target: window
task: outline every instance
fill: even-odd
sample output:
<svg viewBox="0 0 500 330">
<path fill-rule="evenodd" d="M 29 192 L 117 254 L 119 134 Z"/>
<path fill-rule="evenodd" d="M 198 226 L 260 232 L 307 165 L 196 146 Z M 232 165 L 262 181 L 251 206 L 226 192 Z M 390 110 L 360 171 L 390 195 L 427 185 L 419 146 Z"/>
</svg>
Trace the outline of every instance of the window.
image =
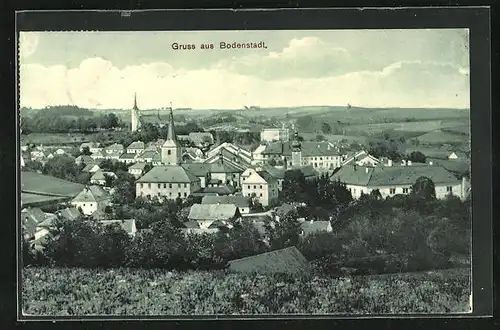
<svg viewBox="0 0 500 330">
<path fill-rule="evenodd" d="M 262 195 L 264 194 L 260 193 L 260 197 L 264 196 Z"/>
<path fill-rule="evenodd" d="M 151 183 L 148 183 L 148 188 L 151 188 Z"/>
<path fill-rule="evenodd" d="M 184 188 L 187 188 L 187 183 L 184 183 Z"/>
<path fill-rule="evenodd" d="M 142 184 L 141 182 L 140 187 L 143 188 L 143 183 Z"/>
<path fill-rule="evenodd" d="M 172 184 L 169 184 L 169 188 L 172 188 Z"/>
<path fill-rule="evenodd" d="M 403 189 L 403 193 L 405 193 L 405 194 L 409 192 L 409 188 L 403 188 L 402 191 Z"/>
<path fill-rule="evenodd" d="M 184 193 L 184 197 L 187 197 L 187 193 L 185 191 Z"/>
<path fill-rule="evenodd" d="M 86 205 L 84 202 L 83 206 L 85 207 Z"/>
<path fill-rule="evenodd" d="M 353 194 L 356 194 L 356 189 L 353 189 Z"/>
<path fill-rule="evenodd" d="M 262 189 L 262 185 L 260 185 L 260 189 Z"/>
<path fill-rule="evenodd" d="M 169 196 L 172 196 L 172 192 L 169 192 Z"/>
<path fill-rule="evenodd" d="M 167 155 L 171 155 L 171 150 L 168 150 L 167 153 Z"/>
<path fill-rule="evenodd" d="M 159 182 L 158 184 L 158 188 L 161 188 L 161 184 Z"/>
<path fill-rule="evenodd" d="M 395 188 L 390 188 L 389 191 L 390 194 L 395 194 L 396 190 Z"/>
<path fill-rule="evenodd" d="M 180 182 L 178 185 L 178 188 L 181 188 L 182 186 L 182 184 Z"/>
<path fill-rule="evenodd" d="M 157 196 L 160 197 L 160 192 L 159 193 L 158 191 Z"/>
<path fill-rule="evenodd" d="M 179 197 L 181 197 L 181 193 L 179 191 L 178 196 Z"/>
<path fill-rule="evenodd" d="M 254 185 L 253 188 L 256 189 L 256 185 Z"/>
<path fill-rule="evenodd" d="M 447 186 L 447 192 L 452 192 L 453 191 L 452 186 Z"/>
<path fill-rule="evenodd" d="M 166 188 L 166 183 L 164 183 L 163 186 L 163 188 Z"/>
<path fill-rule="evenodd" d="M 248 189 L 250 189 L 250 185 L 248 185 Z"/>
<path fill-rule="evenodd" d="M 321 156 L 319 159 L 319 160 L 323 160 Z"/>
</svg>

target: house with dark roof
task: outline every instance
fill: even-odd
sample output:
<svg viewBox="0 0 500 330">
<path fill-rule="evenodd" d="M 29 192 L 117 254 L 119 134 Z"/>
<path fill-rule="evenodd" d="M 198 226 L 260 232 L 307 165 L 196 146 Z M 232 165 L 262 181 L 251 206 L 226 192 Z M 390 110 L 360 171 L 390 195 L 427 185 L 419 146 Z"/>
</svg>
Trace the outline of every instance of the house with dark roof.
<svg viewBox="0 0 500 330">
<path fill-rule="evenodd" d="M 232 223 L 240 218 L 241 214 L 237 206 L 233 204 L 192 204 L 187 220 L 197 222 L 200 229 L 207 229 L 216 227 L 218 228 L 223 227 L 232 228 Z"/>
<path fill-rule="evenodd" d="M 443 167 L 438 165 L 412 165 L 398 165 L 367 167 L 358 166 L 354 164 L 342 167 L 329 178 L 332 180 L 338 180 L 346 184 L 347 188 L 351 191 L 353 198 L 358 198 L 363 194 L 368 194 L 372 191 L 378 189 L 383 197 L 393 196 L 397 194 L 406 194 L 410 193 L 412 185 L 421 177 L 425 177 L 430 179 L 434 182 L 437 198 L 443 198 L 451 194 L 461 197 L 463 197 L 462 188 L 462 181 L 458 179 L 451 173 Z"/>
<path fill-rule="evenodd" d="M 209 163 L 190 163 L 186 164 L 181 164 L 181 166 L 192 173 L 197 177 L 200 179 L 200 184 L 202 188 L 205 188 L 210 180 L 211 177 L 210 172 L 212 165 Z"/>
<path fill-rule="evenodd" d="M 136 195 L 137 197 L 141 196 L 149 199 L 153 198 L 168 199 L 186 198 L 195 192 L 200 191 L 201 187 L 200 179 L 194 174 L 182 166 L 178 165 L 166 165 L 164 166 L 155 166 L 136 181 Z"/>
<path fill-rule="evenodd" d="M 116 179 L 117 177 L 115 173 L 106 171 L 99 170 L 95 172 L 90 179 L 90 183 L 93 184 L 102 185 L 102 186 L 106 185 L 106 176 Z"/>
<path fill-rule="evenodd" d="M 87 165 L 82 169 L 82 172 L 94 173 L 100 170 L 100 166 L 94 163 L 91 163 Z"/>
<path fill-rule="evenodd" d="M 56 215 L 61 217 L 67 220 L 75 220 L 81 217 L 83 215 L 82 214 L 78 209 L 73 207 L 74 208 L 67 208 L 59 210 L 55 213 Z"/>
<path fill-rule="evenodd" d="M 303 141 L 298 144 L 298 148 L 293 148 L 294 142 L 277 142 L 267 143 L 265 150 L 258 152 L 264 162 L 268 162 L 272 159 L 282 161 L 287 166 L 307 166 L 309 165 L 317 169 L 325 169 L 332 170 L 341 166 L 342 156 L 339 148 L 329 142 L 317 142 Z M 295 164 L 292 160 L 292 154 L 296 156 L 297 162 Z"/>
<path fill-rule="evenodd" d="M 127 164 L 132 164 L 136 162 L 137 153 L 130 153 L 128 152 L 121 154 L 117 161 Z"/>
<path fill-rule="evenodd" d="M 246 214 L 250 213 L 251 198 L 244 196 L 204 196 L 202 200 L 201 204 L 233 204 L 237 206 L 241 214 Z"/>
<path fill-rule="evenodd" d="M 136 163 L 132 165 L 128 168 L 128 173 L 132 175 L 137 179 L 142 175 L 143 175 L 144 170 L 147 165 L 147 164 L 142 162 L 140 163 Z"/>
<path fill-rule="evenodd" d="M 228 269 L 230 272 L 241 273 L 268 274 L 283 274 L 304 275 L 310 273 L 309 264 L 307 260 L 299 251 L 296 247 L 288 247 L 288 248 L 277 250 L 243 258 L 230 261 L 228 264 Z"/>
<path fill-rule="evenodd" d="M 210 163 L 211 167 L 210 168 L 211 179 L 219 180 L 223 183 L 228 185 L 232 185 L 234 187 L 239 187 L 240 183 L 240 176 L 243 171 L 240 167 L 236 166 L 231 162 L 227 162 L 222 158 L 217 161 Z"/>
<path fill-rule="evenodd" d="M 269 172 L 265 171 L 254 171 L 243 181 L 242 188 L 242 195 L 249 197 L 255 197 L 263 206 L 267 206 L 274 200 L 278 199 L 278 182 Z"/>
<path fill-rule="evenodd" d="M 84 215 L 93 215 L 96 211 L 105 209 L 105 207 L 111 205 L 111 197 L 102 187 L 95 185 L 90 186 L 86 186 L 71 202 L 74 207 L 81 210 Z"/>
<path fill-rule="evenodd" d="M 144 142 L 140 141 L 133 141 L 126 149 L 126 153 L 135 154 L 139 154 L 145 150 L 145 146 Z"/>
</svg>

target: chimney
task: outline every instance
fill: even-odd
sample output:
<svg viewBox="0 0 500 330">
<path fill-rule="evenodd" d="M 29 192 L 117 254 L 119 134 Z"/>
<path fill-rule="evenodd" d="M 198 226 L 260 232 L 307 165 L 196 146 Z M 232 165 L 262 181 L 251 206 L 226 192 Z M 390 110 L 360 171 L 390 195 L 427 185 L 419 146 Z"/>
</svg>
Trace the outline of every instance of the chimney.
<svg viewBox="0 0 500 330">
<path fill-rule="evenodd" d="M 402 160 L 401 164 L 402 166 L 406 166 L 406 161 L 404 160 Z"/>
<path fill-rule="evenodd" d="M 311 219 L 310 222 L 310 224 L 313 224 L 314 220 Z"/>
<path fill-rule="evenodd" d="M 369 168 L 367 167 L 366 166 L 365 171 L 368 175 L 369 171 Z"/>
<path fill-rule="evenodd" d="M 433 162 L 431 161 L 429 161 L 429 165 L 433 165 Z"/>
<path fill-rule="evenodd" d="M 412 161 L 410 160 L 408 160 L 407 163 L 408 166 L 411 166 L 412 165 Z"/>
<path fill-rule="evenodd" d="M 392 166 L 392 160 L 390 159 L 388 159 L 388 163 L 387 166 L 390 166 L 388 167 Z"/>
</svg>

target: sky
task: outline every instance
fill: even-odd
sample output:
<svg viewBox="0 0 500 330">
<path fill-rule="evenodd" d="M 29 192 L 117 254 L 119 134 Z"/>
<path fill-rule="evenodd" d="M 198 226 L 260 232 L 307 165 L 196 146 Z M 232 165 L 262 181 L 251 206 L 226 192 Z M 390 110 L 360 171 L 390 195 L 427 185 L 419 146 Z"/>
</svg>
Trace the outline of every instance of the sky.
<svg viewBox="0 0 500 330">
<path fill-rule="evenodd" d="M 167 108 L 171 102 L 174 108 L 239 109 L 248 106 L 275 107 L 329 105 L 350 105 L 365 107 L 386 107 L 469 108 L 469 49 L 467 29 L 420 29 L 416 30 L 331 30 L 271 31 L 211 31 L 43 32 L 22 32 L 19 39 L 20 107 L 42 108 L 53 105 L 74 105 L 85 108 L 108 109 L 130 109 L 136 92 L 139 109 Z M 267 48 L 251 49 L 218 49 L 220 42 L 264 42 Z M 196 45 L 194 50 L 173 50 L 172 43 Z M 201 50 L 201 44 L 214 44 L 214 50 Z"/>
</svg>

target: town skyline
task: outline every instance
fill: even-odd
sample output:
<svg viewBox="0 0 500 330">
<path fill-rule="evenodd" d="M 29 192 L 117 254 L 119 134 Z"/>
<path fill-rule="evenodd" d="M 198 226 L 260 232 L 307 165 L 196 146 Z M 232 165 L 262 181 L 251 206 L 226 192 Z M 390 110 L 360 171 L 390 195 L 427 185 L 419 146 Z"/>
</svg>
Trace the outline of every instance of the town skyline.
<svg viewBox="0 0 500 330">
<path fill-rule="evenodd" d="M 466 29 L 421 30 L 385 30 L 277 31 L 115 32 L 22 32 L 20 39 L 20 107 L 42 108 L 47 106 L 68 105 L 94 109 L 131 109 L 133 93 L 138 95 L 139 109 L 156 109 L 169 106 L 171 101 L 176 108 L 211 109 L 241 109 L 245 106 L 277 107 L 324 106 L 343 106 L 348 105 L 372 108 L 469 108 L 469 74 L 468 33 Z M 263 40 L 269 49 L 212 50 L 176 51 L 169 49 L 172 42 L 191 44 L 215 43 L 219 40 L 250 42 Z M 148 46 L 147 57 L 139 51 Z M 117 47 L 109 47 L 112 38 Z"/>
</svg>

